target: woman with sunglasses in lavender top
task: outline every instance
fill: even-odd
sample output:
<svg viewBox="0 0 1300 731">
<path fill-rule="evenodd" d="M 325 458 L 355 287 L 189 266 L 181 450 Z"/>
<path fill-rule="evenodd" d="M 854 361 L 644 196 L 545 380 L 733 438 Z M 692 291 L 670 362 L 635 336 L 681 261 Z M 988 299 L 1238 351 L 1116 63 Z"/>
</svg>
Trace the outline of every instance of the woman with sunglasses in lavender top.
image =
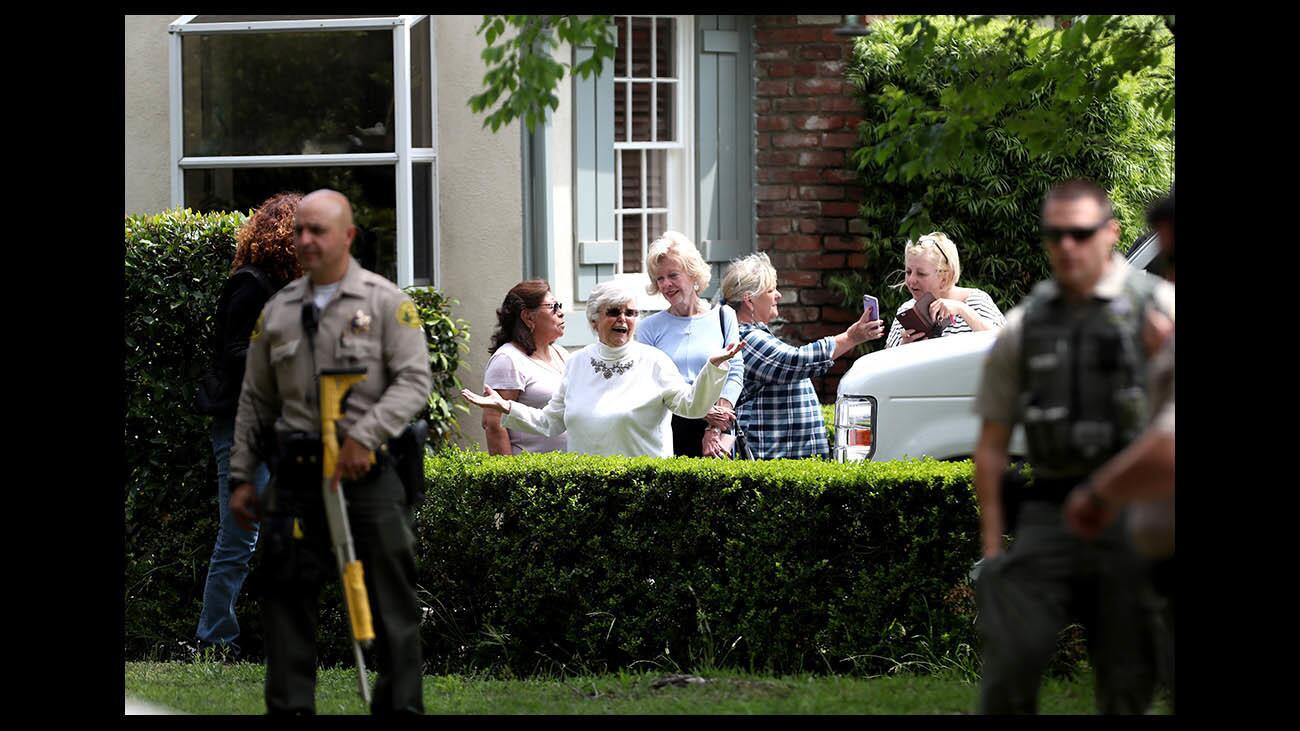
<svg viewBox="0 0 1300 731">
<path fill-rule="evenodd" d="M 492 354 L 486 366 L 483 382 L 494 389 L 503 399 L 520 402 L 535 408 L 543 408 L 561 384 L 568 354 L 554 343 L 565 333 L 565 321 L 561 303 L 555 298 L 545 280 L 531 279 L 519 283 L 509 291 L 497 313 L 498 325 L 489 350 Z M 484 410 L 482 418 L 489 453 L 495 455 L 565 451 L 567 444 L 566 434 L 544 436 L 503 426 L 499 412 Z"/>
<path fill-rule="evenodd" d="M 928 311 L 932 320 L 947 322 L 940 336 L 1001 328 L 1007 320 L 988 294 L 979 289 L 956 286 L 961 271 L 956 245 L 942 232 L 934 232 L 921 237 L 915 242 L 909 242 L 905 250 L 905 280 L 898 286 L 905 287 L 912 294 L 912 298 L 900 305 L 886 340 L 886 348 L 926 339 L 928 333 L 906 329 L 897 317 L 915 306 L 917 299 L 929 293 L 933 298 Z"/>
<path fill-rule="evenodd" d="M 744 346 L 739 340 L 710 357 L 692 384 L 688 384 L 665 352 L 633 340 L 639 316 L 637 290 L 629 282 L 617 280 L 596 285 L 588 296 L 587 317 L 599 340 L 569 357 L 562 382 L 543 409 L 503 398 L 488 384 L 481 397 L 465 388 L 461 396 L 484 410 L 502 414 L 501 424 L 507 428 L 551 437 L 567 431 L 567 451 L 587 454 L 672 457 L 671 414 L 697 419 L 702 418 L 719 398 L 729 372 L 728 363 Z"/>
</svg>

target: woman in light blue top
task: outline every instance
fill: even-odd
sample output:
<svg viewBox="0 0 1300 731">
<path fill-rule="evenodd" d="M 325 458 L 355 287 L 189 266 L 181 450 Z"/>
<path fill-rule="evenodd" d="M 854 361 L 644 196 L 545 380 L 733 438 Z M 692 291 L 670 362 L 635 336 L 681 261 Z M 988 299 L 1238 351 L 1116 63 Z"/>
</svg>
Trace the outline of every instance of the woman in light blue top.
<svg viewBox="0 0 1300 731">
<path fill-rule="evenodd" d="M 651 294 L 662 294 L 669 304 L 669 309 L 645 318 L 636 330 L 636 340 L 664 351 L 671 359 L 687 383 L 692 383 L 711 356 L 740 339 L 736 312 L 724 304 L 712 309 L 699 295 L 709 284 L 712 272 L 693 243 L 681 233 L 669 230 L 649 246 L 646 263 L 651 282 L 647 290 Z M 729 372 L 721 395 L 704 419 L 690 419 L 674 415 L 672 419 L 674 456 L 728 457 L 728 453 L 720 447 L 719 437 L 735 421 L 734 405 L 742 389 L 743 361 L 737 356 L 728 365 Z"/>
</svg>

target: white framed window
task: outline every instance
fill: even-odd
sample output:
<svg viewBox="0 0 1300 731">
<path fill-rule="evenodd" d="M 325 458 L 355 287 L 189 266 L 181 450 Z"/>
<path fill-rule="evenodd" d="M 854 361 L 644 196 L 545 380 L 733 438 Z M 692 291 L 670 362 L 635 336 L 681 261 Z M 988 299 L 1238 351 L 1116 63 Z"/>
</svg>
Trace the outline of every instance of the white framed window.
<svg viewBox="0 0 1300 731">
<path fill-rule="evenodd" d="M 330 16 L 187 15 L 170 26 L 170 108 L 173 205 L 202 210 L 251 210 L 271 195 L 288 189 L 305 193 L 322 186 L 338 189 L 350 198 L 359 232 L 352 251 L 363 265 L 403 286 L 439 284 L 438 189 L 435 59 L 432 18 L 426 15 Z"/>
<path fill-rule="evenodd" d="M 668 229 L 689 231 L 693 216 L 690 210 L 690 69 L 692 26 L 690 19 L 677 16 L 615 16 L 618 47 L 614 61 L 615 232 L 621 254 L 616 270 L 618 275 L 645 273 L 645 256 L 649 244 Z"/>
</svg>

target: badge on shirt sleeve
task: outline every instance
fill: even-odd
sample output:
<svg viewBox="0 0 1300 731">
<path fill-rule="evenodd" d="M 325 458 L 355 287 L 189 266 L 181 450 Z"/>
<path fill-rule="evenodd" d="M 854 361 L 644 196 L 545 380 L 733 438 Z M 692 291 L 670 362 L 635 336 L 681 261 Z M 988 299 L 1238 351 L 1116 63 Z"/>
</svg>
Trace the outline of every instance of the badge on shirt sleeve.
<svg viewBox="0 0 1300 731">
<path fill-rule="evenodd" d="M 264 313 L 260 314 L 250 335 L 250 341 L 255 341 L 262 335 L 264 327 Z"/>
<path fill-rule="evenodd" d="M 360 308 L 351 319 L 349 323 L 349 332 L 354 335 L 364 335 L 370 332 L 371 317 Z"/>
<path fill-rule="evenodd" d="M 396 319 L 401 324 L 414 329 L 419 329 L 423 326 L 414 303 L 410 300 L 405 300 L 399 304 L 396 310 Z"/>
</svg>

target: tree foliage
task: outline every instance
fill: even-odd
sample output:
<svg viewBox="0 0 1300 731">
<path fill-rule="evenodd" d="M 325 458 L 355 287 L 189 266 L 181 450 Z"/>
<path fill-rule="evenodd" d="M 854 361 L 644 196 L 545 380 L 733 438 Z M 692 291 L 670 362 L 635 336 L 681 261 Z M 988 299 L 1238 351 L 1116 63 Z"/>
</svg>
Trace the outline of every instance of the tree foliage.
<svg viewBox="0 0 1300 731">
<path fill-rule="evenodd" d="M 902 18 L 873 23 L 873 33 L 857 42 L 847 75 L 862 97 L 865 118 L 852 160 L 867 186 L 862 209 L 867 267 L 833 276 L 831 282 L 851 304 L 867 291 L 880 297 L 883 312 L 892 312 L 908 295 L 885 285 L 899 282 L 905 241 L 938 229 L 952 237 L 961 252 L 962 284 L 986 290 L 1004 311 L 1015 305 L 1050 270 L 1038 242 L 1038 208 L 1049 185 L 1071 177 L 1089 177 L 1110 192 L 1126 245 L 1142 230 L 1143 207 L 1168 189 L 1173 174 L 1173 47 L 1159 47 L 1155 56 L 1140 49 L 1138 39 L 1170 38 L 1158 18 L 1093 16 L 1064 29 L 1045 28 L 1023 19 Z"/>
<path fill-rule="evenodd" d="M 1029 155 L 1077 154 L 1095 140 L 1083 135 L 1061 136 L 1061 130 L 1078 128 L 1094 110 L 1094 100 L 1108 98 L 1136 79 L 1148 81 L 1135 94 L 1140 104 L 1171 124 L 1174 114 L 1172 17 L 1092 15 L 1058 20 L 1055 27 L 1043 27 L 1041 16 L 915 16 L 890 23 L 900 64 L 910 68 L 934 67 L 935 53 L 952 63 L 960 46 L 995 37 L 999 52 L 984 52 L 980 64 L 966 64 L 939 93 L 938 104 L 909 95 L 892 95 L 883 100 L 900 119 L 893 133 L 882 140 L 883 149 L 923 146 L 924 152 L 896 173 L 905 179 L 944 169 L 956 163 L 973 148 L 980 149 L 990 144 L 982 130 L 996 120 L 1023 143 Z M 922 119 L 930 126 L 918 129 L 909 122 Z M 868 38 L 858 44 L 875 45 Z"/>
<path fill-rule="evenodd" d="M 613 59 L 616 46 L 613 27 L 609 16 L 532 15 L 485 15 L 476 34 L 484 36 L 487 46 L 480 54 L 488 69 L 483 79 L 483 91 L 469 98 L 469 106 L 476 114 L 490 109 L 482 124 L 494 131 L 518 118 L 523 119 L 530 132 L 545 118 L 548 109 L 555 110 L 560 102 L 555 90 L 568 68 L 573 75 L 584 78 L 601 71 L 604 62 Z M 551 52 L 561 44 L 593 46 L 591 57 L 575 65 L 555 61 Z"/>
</svg>

